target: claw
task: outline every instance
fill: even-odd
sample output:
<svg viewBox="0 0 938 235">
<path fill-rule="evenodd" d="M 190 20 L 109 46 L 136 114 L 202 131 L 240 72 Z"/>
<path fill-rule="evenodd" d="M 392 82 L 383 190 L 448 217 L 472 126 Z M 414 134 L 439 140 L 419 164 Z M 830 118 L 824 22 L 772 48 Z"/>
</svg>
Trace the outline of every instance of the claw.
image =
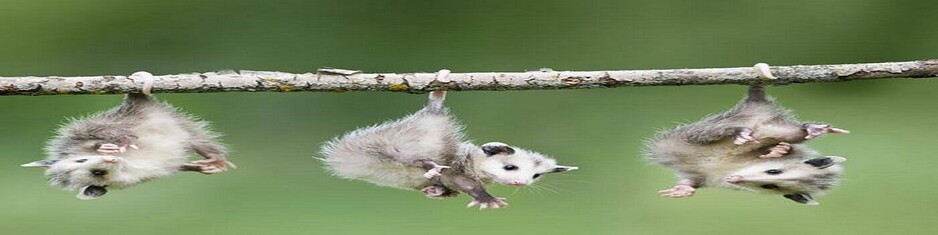
<svg viewBox="0 0 938 235">
<path fill-rule="evenodd" d="M 223 159 L 205 159 L 201 160 L 197 160 L 189 162 L 189 165 L 198 168 L 199 173 L 208 174 L 214 174 L 223 172 L 228 170 L 229 166 L 234 166 L 231 163 Z"/>
<path fill-rule="evenodd" d="M 105 154 L 114 154 L 126 152 L 126 147 L 122 147 L 115 144 L 105 143 L 107 144 L 102 144 L 97 150 L 97 152 Z"/>
<path fill-rule="evenodd" d="M 423 188 L 423 189 L 419 190 L 424 193 L 427 198 L 434 199 L 442 199 L 457 196 L 458 192 L 449 189 L 443 186 L 437 185 L 432 185 Z"/>
<path fill-rule="evenodd" d="M 475 206 L 479 206 L 480 210 L 485 209 L 496 209 L 508 206 L 508 204 L 505 198 L 495 198 L 491 199 L 475 199 L 468 204 L 467 203 L 467 208 L 470 208 Z"/>
<path fill-rule="evenodd" d="M 672 188 L 658 191 L 659 195 L 663 197 L 676 198 L 688 197 L 693 196 L 696 190 L 694 187 L 687 185 L 677 185 Z"/>
<path fill-rule="evenodd" d="M 423 176 L 428 179 L 431 179 L 438 176 L 442 176 L 442 170 L 445 169 L 452 168 L 449 166 L 438 165 L 434 163 L 431 163 L 435 166 L 434 167 L 426 172 Z"/>
</svg>

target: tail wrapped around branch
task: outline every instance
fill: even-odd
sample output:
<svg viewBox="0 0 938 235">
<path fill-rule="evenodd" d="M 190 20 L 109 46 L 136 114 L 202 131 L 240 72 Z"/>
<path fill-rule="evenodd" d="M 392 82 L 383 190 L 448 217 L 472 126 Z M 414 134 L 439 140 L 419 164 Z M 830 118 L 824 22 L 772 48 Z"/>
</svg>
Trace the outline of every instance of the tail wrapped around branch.
<svg viewBox="0 0 938 235">
<path fill-rule="evenodd" d="M 747 102 L 764 102 L 768 101 L 768 100 L 765 93 L 764 86 L 760 85 L 751 85 L 748 91 L 748 95 L 746 99 Z"/>
<path fill-rule="evenodd" d="M 141 72 L 136 72 L 129 76 L 131 78 L 135 80 L 141 80 L 144 82 L 139 92 L 128 93 L 124 103 L 133 103 L 144 102 L 148 101 L 153 100 L 152 93 L 152 89 L 154 85 L 155 81 L 155 77 L 151 73 L 143 71 L 139 71 Z"/>
<path fill-rule="evenodd" d="M 443 111 L 444 106 L 443 103 L 445 99 L 446 94 L 446 90 L 439 90 L 435 91 L 431 91 L 429 95 L 429 100 L 427 106 L 430 110 L 440 112 L 438 111 Z M 435 80 L 437 82 L 446 83 L 450 82 L 448 75 L 452 72 L 446 69 L 442 69 L 437 72 Z"/>
</svg>

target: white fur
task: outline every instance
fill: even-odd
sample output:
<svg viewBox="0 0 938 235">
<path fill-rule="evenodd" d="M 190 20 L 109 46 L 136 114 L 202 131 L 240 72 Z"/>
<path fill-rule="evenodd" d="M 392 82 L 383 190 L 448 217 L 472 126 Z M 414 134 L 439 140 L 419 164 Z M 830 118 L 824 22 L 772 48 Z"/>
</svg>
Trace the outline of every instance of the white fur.
<svg viewBox="0 0 938 235">
<path fill-rule="evenodd" d="M 436 164 L 452 167 L 441 170 L 444 175 L 448 172 L 456 172 L 484 182 L 490 179 L 501 184 L 529 184 L 534 182 L 533 175 L 557 171 L 556 161 L 538 153 L 522 149 L 515 149 L 515 154 L 488 156 L 477 146 L 465 141 L 461 132 L 463 127 L 441 106 L 446 94 L 442 92 L 432 92 L 429 98 L 431 102 L 422 110 L 398 120 L 356 130 L 331 140 L 322 147 L 321 154 L 326 167 L 332 174 L 342 178 L 368 181 L 377 185 L 407 189 L 420 189 L 435 183 L 425 176 L 427 172 L 419 162 L 429 160 Z M 508 164 L 513 164 L 519 168 L 515 171 L 507 171 L 502 168 Z M 575 169 L 567 166 L 563 171 Z M 505 145 L 493 142 L 488 144 Z M 440 71 L 444 76 L 446 72 Z"/>
<path fill-rule="evenodd" d="M 418 113 L 399 120 L 357 130 L 335 139 L 324 145 L 322 150 L 323 160 L 334 175 L 344 178 L 364 180 L 378 185 L 385 186 L 411 189 L 429 185 L 430 181 L 423 176 L 426 170 L 406 164 L 394 159 L 397 156 L 416 159 L 423 158 L 433 160 L 442 165 L 448 164 L 442 158 L 447 155 L 454 156 L 456 152 L 446 152 L 456 150 L 458 142 L 446 143 L 447 136 L 462 138 L 458 131 L 462 128 L 451 128 L 459 125 L 455 121 L 445 115 L 422 115 Z M 389 156 L 392 152 L 395 156 Z"/>
<path fill-rule="evenodd" d="M 115 189 L 125 188 L 147 180 L 167 176 L 179 171 L 180 167 L 187 162 L 188 147 L 186 143 L 192 136 L 179 125 L 178 120 L 167 113 L 153 112 L 146 115 L 142 120 L 141 124 L 132 128 L 130 132 L 139 137 L 135 142 L 138 149 L 129 148 L 126 152 L 113 155 L 90 154 L 74 155 L 61 159 L 46 170 L 47 175 L 63 174 L 68 171 L 68 184 L 60 186 L 70 190 L 78 190 L 88 185 L 97 185 Z M 95 177 L 89 173 L 94 169 L 109 169 L 108 174 L 104 177 Z M 121 160 L 115 164 L 103 163 L 102 158 L 113 156 Z M 79 159 L 86 159 L 79 164 Z"/>
</svg>

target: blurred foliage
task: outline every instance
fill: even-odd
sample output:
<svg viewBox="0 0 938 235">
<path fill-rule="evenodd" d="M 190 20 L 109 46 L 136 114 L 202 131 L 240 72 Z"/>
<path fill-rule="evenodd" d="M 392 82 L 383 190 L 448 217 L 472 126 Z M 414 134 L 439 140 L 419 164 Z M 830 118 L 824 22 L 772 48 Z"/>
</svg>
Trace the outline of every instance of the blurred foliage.
<svg viewBox="0 0 938 235">
<path fill-rule="evenodd" d="M 641 158 L 642 141 L 659 129 L 725 109 L 742 96 L 742 86 L 653 87 L 586 90 L 453 93 L 447 101 L 477 142 L 502 141 L 547 153 L 582 170 L 545 177 L 538 185 L 547 189 L 492 186 L 493 194 L 510 198 L 511 207 L 494 211 L 463 209 L 469 197 L 430 201 L 416 192 L 376 187 L 366 183 L 341 180 L 327 175 L 312 157 L 321 143 L 348 130 L 404 115 L 421 107 L 425 96 L 393 93 L 267 93 L 161 94 L 162 99 L 213 122 L 234 150 L 231 157 L 241 168 L 215 177 L 186 173 L 114 192 L 96 201 L 79 201 L 70 193 L 46 185 L 39 170 L 21 168 L 17 165 L 42 157 L 41 148 L 58 124 L 70 117 L 96 112 L 118 104 L 120 96 L 0 97 L 0 150 L 0 175 L 5 187 L 0 193 L 0 230 L 4 234 L 320 234 L 688 234 L 934 234 L 938 204 L 932 187 L 935 145 L 929 143 L 936 129 L 934 103 L 938 81 L 897 79 L 830 84 L 809 84 L 770 88 L 770 92 L 805 119 L 827 121 L 854 132 L 849 135 L 828 136 L 811 144 L 823 153 L 848 157 L 847 180 L 830 194 L 817 197 L 822 206 L 804 207 L 775 196 L 707 189 L 690 199 L 660 199 L 654 192 L 674 183 L 670 171 L 647 163 Z M 158 74 L 237 69 L 304 72 L 327 66 L 376 72 L 463 71 L 519 71 L 547 67 L 559 70 L 686 68 L 749 66 L 760 61 L 775 65 L 901 61 L 937 57 L 938 5 L 933 0 L 655 1 L 461 1 L 451 0 L 429 1 L 274 1 L 0 0 L 0 76 L 128 74 L 142 69 Z"/>
</svg>

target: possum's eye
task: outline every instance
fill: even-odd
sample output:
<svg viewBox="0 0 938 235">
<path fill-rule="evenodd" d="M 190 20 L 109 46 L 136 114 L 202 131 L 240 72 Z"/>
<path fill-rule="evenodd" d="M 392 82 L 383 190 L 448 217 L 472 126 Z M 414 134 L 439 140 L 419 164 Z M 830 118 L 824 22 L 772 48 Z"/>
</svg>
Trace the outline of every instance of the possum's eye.
<svg viewBox="0 0 938 235">
<path fill-rule="evenodd" d="M 759 187 L 766 189 L 777 189 L 781 188 L 777 185 L 773 184 L 764 184 L 766 185 L 762 185 Z"/>
<path fill-rule="evenodd" d="M 535 179 L 539 178 L 542 174 L 534 174 L 533 177 L 533 179 Z"/>
<path fill-rule="evenodd" d="M 766 174 L 773 175 L 777 175 L 783 173 L 783 171 L 778 169 L 773 169 L 765 171 Z"/>
<path fill-rule="evenodd" d="M 79 159 L 74 161 L 77 163 L 83 163 L 87 161 L 89 159 Z"/>
<path fill-rule="evenodd" d="M 503 166 L 503 169 L 507 171 L 513 171 L 518 169 L 518 167 L 514 165 L 509 165 L 511 164 Z"/>
<path fill-rule="evenodd" d="M 107 174 L 108 173 L 107 170 L 95 169 L 93 170 L 91 170 L 91 174 L 95 176 L 103 176 Z"/>
</svg>

